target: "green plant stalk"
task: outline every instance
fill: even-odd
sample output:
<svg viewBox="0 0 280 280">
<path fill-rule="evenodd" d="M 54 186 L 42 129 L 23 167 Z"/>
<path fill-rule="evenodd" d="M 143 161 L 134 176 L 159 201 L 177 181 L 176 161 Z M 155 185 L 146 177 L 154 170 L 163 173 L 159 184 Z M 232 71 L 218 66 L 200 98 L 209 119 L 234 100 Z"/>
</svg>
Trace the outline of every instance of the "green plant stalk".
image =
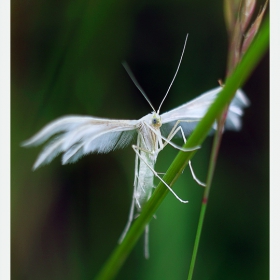
<svg viewBox="0 0 280 280">
<path fill-rule="evenodd" d="M 218 155 L 220 145 L 222 138 L 222 133 L 225 121 L 225 118 L 221 117 L 223 118 L 217 118 L 219 119 L 218 124 L 218 128 L 216 131 L 211 154 L 208 172 L 207 177 L 207 182 L 202 201 L 201 208 L 195 241 L 191 261 L 188 277 L 187 280 L 191 280 L 193 275 L 198 249 L 200 239 L 204 220 L 210 191 L 212 181 L 216 164 L 216 160 Z M 230 72 L 234 69 L 235 65 L 235 63 L 230 63 L 232 67 L 232 70 L 228 72 Z M 224 112 L 229 109 L 227 107 Z M 223 113 L 222 116 L 224 115 Z"/>
<path fill-rule="evenodd" d="M 184 148 L 189 148 L 199 146 L 203 142 L 217 117 L 229 101 L 233 98 L 236 91 L 243 84 L 260 60 L 268 48 L 269 42 L 269 18 L 267 17 L 262 26 L 257 37 L 251 45 L 240 63 L 232 74 L 227 80 L 224 87 L 203 118 L 199 123 L 184 146 Z M 125 238 L 121 244 L 117 246 L 98 274 L 95 279 L 98 280 L 113 279 L 116 275 L 127 257 L 141 235 L 146 225 L 151 219 L 153 215 L 169 191 L 164 184 L 160 182 L 156 188 L 153 194 L 147 203 L 143 208 L 141 213 L 132 225 Z M 167 171 L 163 179 L 171 188 L 191 159 L 197 151 L 187 153 L 185 152 L 179 152 Z"/>
<path fill-rule="evenodd" d="M 210 158 L 210 162 L 207 176 L 206 185 L 203 196 L 202 200 L 201 209 L 200 213 L 198 226 L 196 235 L 195 240 L 192 257 L 191 260 L 190 268 L 187 280 L 191 280 L 192 279 L 195 263 L 198 250 L 199 243 L 201 234 L 207 206 L 209 195 L 213 177 L 216 164 L 216 161 L 220 144 L 221 142 L 221 138 L 222 136 L 219 129 L 217 129 L 214 139 Z"/>
</svg>

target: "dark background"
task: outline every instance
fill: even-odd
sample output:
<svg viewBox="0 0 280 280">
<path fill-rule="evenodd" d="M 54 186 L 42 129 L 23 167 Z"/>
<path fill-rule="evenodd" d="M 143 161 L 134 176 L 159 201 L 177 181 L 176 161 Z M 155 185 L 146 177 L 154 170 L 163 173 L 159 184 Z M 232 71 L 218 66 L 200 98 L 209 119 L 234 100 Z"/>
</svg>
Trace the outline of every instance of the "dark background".
<svg viewBox="0 0 280 280">
<path fill-rule="evenodd" d="M 138 119 L 150 112 L 151 108 L 134 86 L 121 64 L 125 59 L 154 106 L 158 107 L 174 75 L 187 32 L 189 36 L 181 67 L 171 91 L 162 108 L 162 112 L 169 110 L 216 86 L 218 78 L 225 79 L 227 48 L 227 36 L 224 21 L 222 1 L 133 1 L 48 0 L 26 1 L 12 0 L 11 5 L 11 79 L 11 135 L 12 139 L 11 164 L 11 265 L 12 279 L 93 279 L 114 248 L 127 220 L 133 188 L 134 164 L 135 155 L 131 147 L 105 154 L 91 154 L 71 165 L 61 166 L 60 158 L 32 173 L 31 168 L 41 148 L 25 149 L 20 147 L 20 143 L 31 136 L 47 123 L 65 114 L 77 114 L 119 119 Z M 245 110 L 242 132 L 226 132 L 223 138 L 205 220 L 193 279 L 268 279 L 269 212 L 269 170 L 268 153 L 269 73 L 267 53 L 243 87 L 252 104 Z M 157 212 L 157 219 L 151 222 L 150 233 L 150 260 L 145 260 L 143 256 L 143 237 L 137 244 L 116 279 L 185 279 L 189 268 L 203 191 L 191 178 L 190 172 L 187 168 L 176 184 L 175 191 L 183 198 L 189 200 L 189 204 L 183 205 L 169 194 Z M 205 182 L 212 140 L 210 136 L 193 160 L 193 166 L 199 178 Z M 164 173 L 177 153 L 171 146 L 159 154 L 156 170 Z"/>
</svg>

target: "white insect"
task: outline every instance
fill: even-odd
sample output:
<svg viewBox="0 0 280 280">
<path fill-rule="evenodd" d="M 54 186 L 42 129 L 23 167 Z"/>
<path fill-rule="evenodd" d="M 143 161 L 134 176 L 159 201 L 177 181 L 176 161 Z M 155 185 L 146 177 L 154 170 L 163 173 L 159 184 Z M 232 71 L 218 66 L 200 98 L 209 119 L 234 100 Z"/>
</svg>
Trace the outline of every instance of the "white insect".
<svg viewBox="0 0 280 280">
<path fill-rule="evenodd" d="M 187 39 L 186 38 L 183 49 L 177 69 L 169 87 L 157 111 L 156 111 L 126 64 L 123 65 L 136 86 L 147 100 L 153 110 L 154 111 L 138 120 L 119 120 L 99 118 L 88 116 L 64 116 L 50 123 L 30 139 L 21 144 L 24 146 L 35 146 L 41 144 L 52 137 L 50 141 L 41 152 L 34 165 L 33 170 L 52 161 L 58 154 L 63 153 L 62 160 L 62 164 L 72 163 L 76 161 L 84 155 L 95 152 L 100 153 L 107 153 L 118 148 L 122 148 L 131 143 L 137 133 L 137 144 L 131 146 L 136 154 L 135 163 L 134 188 L 132 202 L 130 210 L 128 222 L 118 242 L 122 242 L 128 231 L 134 218 L 134 213 L 135 207 L 140 214 L 143 205 L 150 199 L 154 186 L 153 180 L 155 175 L 164 184 L 180 202 L 187 203 L 188 201 L 182 200 L 159 175 L 154 168 L 158 154 L 164 147 L 168 144 L 181 151 L 191 151 L 200 147 L 185 149 L 178 146 L 171 141 L 174 136 L 178 136 L 183 138 L 184 143 L 186 143 L 186 138 L 205 114 L 207 110 L 221 90 L 221 87 L 217 87 L 182 105 L 170 111 L 160 115 L 160 109 L 173 83 L 179 69 L 185 48 Z M 241 127 L 241 117 L 243 114 L 243 108 L 248 106 L 249 102 L 242 90 L 238 90 L 229 107 L 225 128 L 232 130 L 239 130 Z M 148 234 L 149 226 L 147 225 L 145 231 L 145 255 L 148 259 Z M 200 185 L 205 186 L 196 177 L 189 162 L 190 170 L 195 181 Z M 213 124 L 213 130 L 217 126 Z"/>
</svg>

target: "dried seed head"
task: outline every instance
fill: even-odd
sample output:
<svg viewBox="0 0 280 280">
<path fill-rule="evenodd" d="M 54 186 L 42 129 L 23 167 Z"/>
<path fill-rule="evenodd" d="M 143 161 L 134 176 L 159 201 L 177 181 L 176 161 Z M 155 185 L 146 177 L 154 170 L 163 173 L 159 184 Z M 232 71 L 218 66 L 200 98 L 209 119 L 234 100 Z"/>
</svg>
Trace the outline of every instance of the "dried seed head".
<svg viewBox="0 0 280 280">
<path fill-rule="evenodd" d="M 266 9 L 268 2 L 268 0 L 267 0 L 264 6 L 254 22 L 249 29 L 245 35 L 242 46 L 241 54 L 243 55 L 247 50 L 254 38 L 258 31 L 260 25 L 262 21 L 264 13 Z"/>
<path fill-rule="evenodd" d="M 225 16 L 229 38 L 229 47 L 227 67 L 227 76 L 231 74 L 234 69 L 241 59 L 243 55 L 247 50 L 256 35 L 260 25 L 262 21 L 263 16 L 267 6 L 268 0 L 266 0 L 265 4 L 258 16 L 246 33 L 246 31 L 249 25 L 253 15 L 256 5 L 256 0 L 225 0 L 224 3 Z"/>
</svg>

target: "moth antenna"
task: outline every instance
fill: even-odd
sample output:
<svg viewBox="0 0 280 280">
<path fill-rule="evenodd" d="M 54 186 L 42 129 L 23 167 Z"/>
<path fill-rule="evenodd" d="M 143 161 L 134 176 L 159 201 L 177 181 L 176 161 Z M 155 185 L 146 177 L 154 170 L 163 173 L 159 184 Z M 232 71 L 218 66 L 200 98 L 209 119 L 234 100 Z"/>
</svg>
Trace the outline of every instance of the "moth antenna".
<svg viewBox="0 0 280 280">
<path fill-rule="evenodd" d="M 175 79 L 179 69 L 183 56 L 185 49 L 188 36 L 188 35 L 187 33 L 186 38 L 184 44 L 183 49 L 179 62 L 177 69 L 174 76 L 168 89 L 161 103 L 157 112 L 159 115 L 160 109 L 164 101 L 167 96 L 172 85 Z"/>
<path fill-rule="evenodd" d="M 122 64 L 129 76 L 135 85 L 147 101 L 153 110 L 155 113 L 156 111 L 144 91 L 141 87 L 133 74 L 131 70 L 126 62 L 123 62 Z"/>
</svg>

